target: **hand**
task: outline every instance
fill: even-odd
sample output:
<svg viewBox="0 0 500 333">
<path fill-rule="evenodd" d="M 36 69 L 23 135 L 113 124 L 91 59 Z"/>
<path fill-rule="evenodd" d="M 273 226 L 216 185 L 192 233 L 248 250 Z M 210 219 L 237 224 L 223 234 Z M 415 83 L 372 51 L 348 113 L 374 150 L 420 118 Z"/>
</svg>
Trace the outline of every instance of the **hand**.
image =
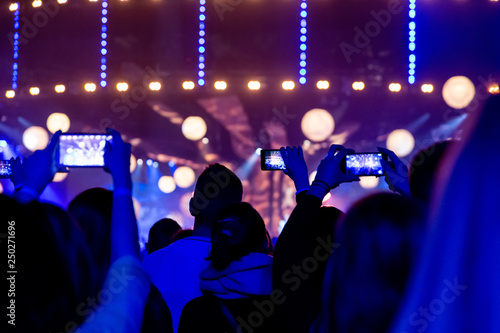
<svg viewBox="0 0 500 333">
<path fill-rule="evenodd" d="M 131 144 L 123 142 L 120 133 L 113 129 L 107 129 L 107 132 L 112 135 L 112 143 L 106 142 L 104 157 L 105 169 L 108 172 L 112 174 L 115 189 L 122 188 L 132 189 L 132 184 L 130 172 Z"/>
<path fill-rule="evenodd" d="M 23 187 L 26 187 L 36 191 L 39 196 L 48 184 L 52 181 L 55 174 L 58 170 L 55 162 L 56 148 L 58 147 L 61 131 L 57 131 L 45 149 L 35 151 L 34 154 L 25 159 L 22 164 L 20 160 L 16 160 L 14 165 L 13 172 L 14 182 L 22 179 L 24 175 Z"/>
<path fill-rule="evenodd" d="M 10 160 L 10 166 L 12 173 L 11 178 L 10 178 L 16 189 L 17 189 L 24 184 L 26 178 L 25 171 L 23 164 L 27 163 L 26 162 L 26 158 L 21 159 L 20 157 L 15 158 L 14 160 L 13 156 Z"/>
<path fill-rule="evenodd" d="M 402 195 L 410 195 L 408 173 L 408 169 L 406 165 L 400 160 L 394 152 L 385 148 L 378 147 L 378 151 L 388 156 L 394 165 L 394 168 L 392 168 L 387 161 L 382 160 L 381 162 L 385 177 L 385 182 L 389 185 L 389 189 Z"/>
<path fill-rule="evenodd" d="M 302 148 L 299 146 L 298 148 L 294 146 L 291 148 L 287 146 L 286 148 L 282 147 L 280 149 L 281 155 L 287 169 L 283 171 L 287 175 L 294 181 L 295 187 L 297 191 L 309 188 L 309 182 L 308 171 L 307 166 L 304 159 Z"/>
<path fill-rule="evenodd" d="M 346 182 L 359 181 L 359 177 L 354 175 L 347 175 L 341 171 L 341 163 L 347 154 L 351 154 L 355 151 L 351 149 L 347 149 L 340 145 L 332 145 L 327 156 L 323 159 L 318 167 L 316 176 L 314 180 L 320 180 L 328 185 L 332 189 L 338 186 L 342 183 Z"/>
</svg>

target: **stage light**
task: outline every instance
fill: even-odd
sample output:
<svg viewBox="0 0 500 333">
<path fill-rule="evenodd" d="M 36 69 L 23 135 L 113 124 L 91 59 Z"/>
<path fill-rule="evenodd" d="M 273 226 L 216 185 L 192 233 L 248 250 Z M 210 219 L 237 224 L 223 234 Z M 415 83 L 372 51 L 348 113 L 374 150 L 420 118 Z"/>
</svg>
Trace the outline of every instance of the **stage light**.
<svg viewBox="0 0 500 333">
<path fill-rule="evenodd" d="M 96 90 L 96 85 L 93 83 L 86 83 L 84 86 L 85 91 L 90 92 L 95 92 Z"/>
<path fill-rule="evenodd" d="M 46 147 L 49 141 L 49 137 L 47 131 L 43 128 L 39 126 L 31 126 L 24 131 L 22 139 L 24 145 L 28 150 L 33 151 L 43 149 Z"/>
<path fill-rule="evenodd" d="M 168 165 L 170 168 L 174 168 L 175 166 L 175 162 L 171 161 L 170 162 L 169 160 Z"/>
<path fill-rule="evenodd" d="M 67 178 L 68 174 L 69 173 L 63 172 L 58 172 L 54 175 L 53 182 L 60 182 L 64 181 Z"/>
<path fill-rule="evenodd" d="M 205 69 L 205 58 L 204 54 L 206 50 L 204 44 L 205 46 L 205 22 L 206 16 L 203 14 L 206 10 L 205 3 L 206 5 L 206 0 L 199 0 L 199 34 L 200 38 L 198 40 L 198 51 L 199 55 L 198 62 L 198 68 L 200 69 L 198 72 L 198 85 L 202 87 L 205 83 L 203 78 L 205 75 L 204 67 Z"/>
<path fill-rule="evenodd" d="M 306 68 L 307 64 L 306 60 L 307 40 L 307 28 L 306 30 L 307 24 L 307 0 L 302 0 L 300 7 L 300 18 L 301 16 L 300 24 L 300 28 L 299 47 L 300 51 L 299 60 L 299 83 L 303 85 L 306 83 L 306 75 L 307 71 Z"/>
<path fill-rule="evenodd" d="M 475 87 L 471 80 L 464 76 L 454 76 L 446 81 L 443 87 L 442 91 L 442 95 L 444 100 L 449 107 L 456 109 L 461 109 L 465 108 L 470 104 L 473 99 L 475 95 Z"/>
<path fill-rule="evenodd" d="M 8 98 L 14 98 L 15 96 L 15 91 L 13 90 L 8 90 L 7 92 L 6 90 L 5 96 Z"/>
<path fill-rule="evenodd" d="M 144 165 L 143 164 L 143 160 L 142 159 L 138 159 L 137 161 L 137 165 L 140 166 Z"/>
<path fill-rule="evenodd" d="M 13 55 L 12 78 L 12 85 L 11 83 L 12 90 L 16 90 L 18 85 L 17 83 L 18 77 L 18 72 L 19 66 L 17 60 L 19 57 L 19 41 L 20 35 L 18 31 L 20 30 L 19 15 L 19 7 L 18 3 L 12 3 L 9 7 L 14 13 L 14 32 L 12 36 L 13 42 L 12 41 L 13 47 Z"/>
<path fill-rule="evenodd" d="M 400 92 L 402 87 L 401 88 L 401 84 L 397 83 L 391 83 L 389 86 L 389 90 L 392 92 Z"/>
<path fill-rule="evenodd" d="M 9 6 L 9 10 L 12 11 L 17 11 L 19 8 L 19 4 L 17 3 L 11 3 Z"/>
<path fill-rule="evenodd" d="M 413 150 L 415 143 L 414 137 L 408 130 L 404 129 L 398 129 L 391 132 L 388 136 L 386 141 L 386 145 L 388 149 L 393 151 L 397 156 L 402 157 L 409 155 Z"/>
<path fill-rule="evenodd" d="M 152 91 L 159 91 L 161 88 L 161 83 L 156 81 L 154 82 L 149 83 L 149 89 Z"/>
<path fill-rule="evenodd" d="M 29 90 L 30 94 L 34 96 L 39 94 L 40 93 L 40 89 L 37 87 L 31 87 Z"/>
<path fill-rule="evenodd" d="M 66 114 L 62 113 L 52 113 L 47 119 L 47 120 L 46 124 L 48 129 L 51 133 L 55 133 L 56 131 L 61 130 L 62 132 L 66 132 L 69 130 L 70 126 L 70 120 L 68 116 Z"/>
<path fill-rule="evenodd" d="M 196 141 L 202 139 L 205 135 L 207 131 L 207 127 L 205 122 L 202 117 L 196 116 L 191 116 L 186 118 L 183 122 L 181 127 L 183 135 L 189 140 Z"/>
<path fill-rule="evenodd" d="M 181 187 L 182 188 L 187 188 L 193 185 L 196 179 L 195 173 L 194 173 L 193 169 L 187 166 L 181 166 L 174 171 L 173 177 L 177 186 Z"/>
<path fill-rule="evenodd" d="M 64 85 L 60 84 L 61 85 L 56 85 L 54 89 L 56 92 L 57 93 L 63 93 L 65 90 L 66 89 Z"/>
<path fill-rule="evenodd" d="M 293 81 L 284 81 L 282 84 L 282 88 L 285 90 L 293 90 L 295 86 L 295 85 Z"/>
<path fill-rule="evenodd" d="M 56 1 L 60 4 L 64 4 L 67 3 L 67 0 L 58 0 Z"/>
<path fill-rule="evenodd" d="M 248 88 L 251 90 L 259 90 L 261 87 L 261 83 L 258 81 L 249 81 L 248 84 Z"/>
<path fill-rule="evenodd" d="M 127 83 L 123 82 L 118 82 L 120 83 L 117 83 L 116 87 L 118 91 L 123 92 L 127 91 L 129 87 Z"/>
<path fill-rule="evenodd" d="M 227 87 L 227 83 L 224 81 L 216 81 L 214 84 L 215 89 L 220 90 L 225 90 Z"/>
<path fill-rule="evenodd" d="M 154 161 L 152 165 L 154 168 L 158 168 L 159 167 L 159 163 L 155 161 L 155 163 Z"/>
<path fill-rule="evenodd" d="M 359 185 L 364 188 L 367 189 L 369 189 L 377 187 L 379 183 L 379 177 L 371 176 L 368 176 L 364 177 L 360 177 Z"/>
<path fill-rule="evenodd" d="M 425 93 L 432 93 L 434 89 L 434 86 L 431 84 L 423 84 L 421 87 L 422 92 Z"/>
<path fill-rule="evenodd" d="M 176 184 L 174 178 L 170 176 L 161 176 L 158 182 L 158 188 L 164 193 L 171 193 L 175 190 L 176 186 Z"/>
<path fill-rule="evenodd" d="M 324 90 L 329 88 L 329 82 L 325 80 L 321 80 L 319 81 L 318 81 L 316 85 L 318 89 L 323 90 Z"/>
<path fill-rule="evenodd" d="M 40 0 L 36 0 L 32 2 L 32 6 L 35 8 L 41 7 L 42 3 L 42 1 Z"/>
<path fill-rule="evenodd" d="M 364 90 L 365 86 L 364 82 L 358 81 L 354 82 L 353 82 L 352 86 L 353 90 L 359 91 Z"/>
<path fill-rule="evenodd" d="M 149 159 L 146 161 L 147 166 L 152 166 L 153 162 L 153 160 Z"/>
<path fill-rule="evenodd" d="M 262 148 L 258 148 L 255 150 L 255 154 L 257 155 L 260 155 L 262 150 Z"/>
<path fill-rule="evenodd" d="M 186 90 L 193 90 L 195 86 L 195 83 L 192 81 L 184 81 L 182 84 L 183 89 Z"/>
<path fill-rule="evenodd" d="M 130 162 L 130 173 L 133 173 L 135 170 L 137 166 L 137 161 L 136 157 L 132 154 L 131 153 Z"/>
<path fill-rule="evenodd" d="M 100 83 L 101 87 L 107 87 L 107 79 L 106 81 L 107 75 L 106 71 L 107 69 L 107 60 L 106 56 L 108 52 L 107 47 L 107 24 L 108 20 L 107 16 L 108 12 L 108 0 L 102 0 L 101 21 L 102 22 L 101 29 L 101 44 L 100 42 L 101 50 L 101 73 L 100 75 L 101 79 Z"/>
<path fill-rule="evenodd" d="M 204 144 L 208 144 L 209 143 L 209 139 L 206 137 L 205 136 L 202 140 L 203 145 Z"/>
<path fill-rule="evenodd" d="M 415 66 L 416 57 L 414 52 L 416 48 L 416 39 L 415 35 L 416 27 L 415 19 L 416 13 L 416 0 L 410 0 L 409 11 L 409 16 L 411 20 L 408 26 L 409 28 L 409 42 L 408 47 L 410 51 L 409 62 L 408 81 L 412 86 L 415 82 L 415 72 L 416 64 Z"/>
<path fill-rule="evenodd" d="M 331 114 L 327 111 L 323 109 L 314 108 L 316 109 L 309 110 L 303 117 L 301 123 L 301 128 L 303 133 L 308 139 L 313 141 L 320 142 L 325 140 L 333 133 L 335 125 L 334 119 Z"/>
<path fill-rule="evenodd" d="M 500 94 L 500 88 L 498 84 L 493 84 L 489 86 L 488 90 L 490 94 Z"/>
</svg>

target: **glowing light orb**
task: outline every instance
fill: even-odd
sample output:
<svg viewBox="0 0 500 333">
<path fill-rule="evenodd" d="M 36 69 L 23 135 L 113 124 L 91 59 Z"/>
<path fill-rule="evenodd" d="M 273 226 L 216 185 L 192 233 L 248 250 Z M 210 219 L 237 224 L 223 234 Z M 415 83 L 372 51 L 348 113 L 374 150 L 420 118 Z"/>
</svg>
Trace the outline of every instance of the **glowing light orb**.
<svg viewBox="0 0 500 333">
<path fill-rule="evenodd" d="M 360 186 L 366 189 L 369 189 L 377 187 L 379 183 L 379 178 L 374 176 L 367 176 L 365 177 L 360 177 L 360 181 L 359 182 Z"/>
<path fill-rule="evenodd" d="M 194 184 L 194 183 L 196 179 L 195 173 L 192 168 L 191 168 L 187 166 L 181 166 L 174 171 L 173 177 L 177 186 L 181 187 L 182 188 L 187 188 Z"/>
<path fill-rule="evenodd" d="M 55 133 L 56 131 L 61 130 L 62 132 L 66 132 L 69 130 L 70 126 L 70 120 L 68 116 L 66 114 L 62 113 L 52 113 L 47 119 L 47 120 L 46 124 L 48 129 L 51 133 Z"/>
<path fill-rule="evenodd" d="M 185 137 L 190 140 L 195 141 L 202 139 L 205 135 L 207 131 L 207 127 L 205 122 L 202 117 L 196 116 L 191 116 L 186 118 L 182 124 L 182 132 Z"/>
<path fill-rule="evenodd" d="M 444 85 L 442 91 L 442 95 L 444 100 L 449 107 L 456 109 L 462 109 L 467 107 L 472 101 L 474 97 L 476 92 L 475 87 L 471 80 L 464 76 L 456 76 L 449 79 Z"/>
<path fill-rule="evenodd" d="M 47 131 L 43 128 L 39 126 L 31 126 L 24 131 L 23 136 L 23 144 L 28 150 L 33 151 L 43 149 L 46 147 L 49 141 L 49 137 Z"/>
<path fill-rule="evenodd" d="M 159 179 L 158 184 L 158 186 L 161 192 L 162 191 L 164 193 L 170 193 L 174 191 L 176 187 L 176 184 L 174 178 L 170 176 L 163 176 Z"/>
<path fill-rule="evenodd" d="M 393 151 L 397 156 L 402 157 L 409 155 L 412 151 L 415 145 L 415 141 L 413 135 L 408 131 L 404 129 L 398 129 L 391 132 L 388 137 L 386 143 L 387 148 Z"/>
<path fill-rule="evenodd" d="M 301 128 L 303 133 L 308 139 L 313 141 L 320 142 L 325 140 L 333 133 L 335 126 L 334 118 L 332 116 L 329 112 L 323 109 L 313 109 L 305 113 L 302 119 L 301 124 Z"/>
</svg>

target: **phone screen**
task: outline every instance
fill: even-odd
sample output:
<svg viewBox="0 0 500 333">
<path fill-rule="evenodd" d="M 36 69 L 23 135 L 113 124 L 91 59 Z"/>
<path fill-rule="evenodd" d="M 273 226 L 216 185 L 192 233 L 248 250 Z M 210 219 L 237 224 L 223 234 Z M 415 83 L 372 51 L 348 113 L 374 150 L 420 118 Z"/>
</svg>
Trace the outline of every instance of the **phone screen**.
<svg viewBox="0 0 500 333">
<path fill-rule="evenodd" d="M 10 162 L 7 160 L 3 160 L 1 161 L 0 162 L 0 179 L 5 179 L 10 178 L 12 173 L 11 171 Z"/>
<path fill-rule="evenodd" d="M 107 141 L 111 141 L 112 136 L 107 134 L 70 134 L 66 133 L 61 135 L 59 140 L 58 161 L 58 165 L 66 167 L 104 167 L 104 149 Z"/>
<path fill-rule="evenodd" d="M 345 162 L 345 172 L 347 175 L 366 176 L 383 176 L 383 171 L 382 166 L 380 161 L 383 159 L 386 160 L 386 159 L 382 153 L 359 153 L 355 154 L 346 155 Z"/>
<path fill-rule="evenodd" d="M 263 150 L 265 149 L 261 150 L 261 169 L 264 170 L 285 170 L 286 168 L 280 152 L 280 150 Z"/>
</svg>

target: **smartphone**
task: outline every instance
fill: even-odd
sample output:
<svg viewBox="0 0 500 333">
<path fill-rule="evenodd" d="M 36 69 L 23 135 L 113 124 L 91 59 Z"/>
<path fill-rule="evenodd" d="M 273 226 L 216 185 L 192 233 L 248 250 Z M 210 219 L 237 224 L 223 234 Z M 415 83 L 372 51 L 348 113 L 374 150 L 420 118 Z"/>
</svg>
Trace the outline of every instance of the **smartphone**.
<svg viewBox="0 0 500 333">
<path fill-rule="evenodd" d="M 266 150 L 262 149 L 261 152 L 261 170 L 286 170 L 286 167 L 280 152 L 280 150 Z"/>
<path fill-rule="evenodd" d="M 112 136 L 108 134 L 95 134 L 63 133 L 59 139 L 59 148 L 56 154 L 56 158 L 58 166 L 63 167 L 104 167 L 104 149 L 107 142 L 112 142 Z"/>
<path fill-rule="evenodd" d="M 387 161 L 387 155 L 380 153 L 358 153 L 346 155 L 344 160 L 341 164 L 342 171 L 347 175 L 366 176 L 383 176 L 383 171 L 381 163 L 381 159 Z"/>
<path fill-rule="evenodd" d="M 1 160 L 0 163 L 0 179 L 6 179 L 11 178 L 12 173 L 10 163 L 10 161 L 6 160 Z"/>
</svg>

